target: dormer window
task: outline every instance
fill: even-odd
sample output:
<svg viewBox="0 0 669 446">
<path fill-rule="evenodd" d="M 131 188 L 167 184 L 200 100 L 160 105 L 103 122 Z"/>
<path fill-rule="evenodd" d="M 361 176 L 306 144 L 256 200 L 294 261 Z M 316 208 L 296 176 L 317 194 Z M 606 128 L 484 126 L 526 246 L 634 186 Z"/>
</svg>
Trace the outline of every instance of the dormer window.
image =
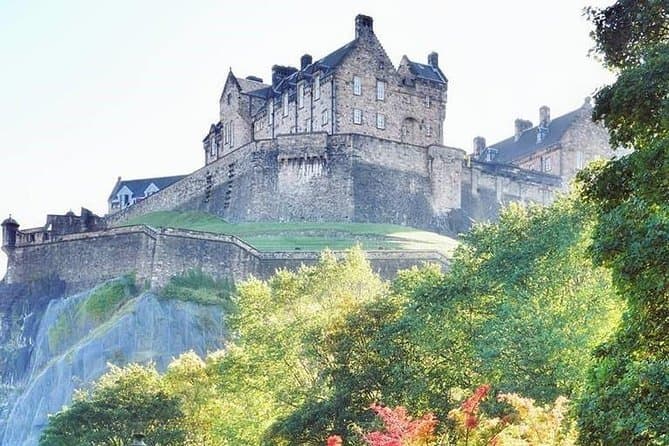
<svg viewBox="0 0 669 446">
<path fill-rule="evenodd" d="M 362 89 L 361 82 L 361 78 L 358 76 L 354 76 L 353 79 L 353 94 L 358 96 L 362 94 L 361 89 Z"/>
<path fill-rule="evenodd" d="M 216 143 L 215 137 L 212 136 L 211 140 L 210 149 L 210 155 L 212 156 L 216 155 L 217 146 Z"/>
<path fill-rule="evenodd" d="M 542 170 L 545 172 L 550 172 L 552 169 L 551 162 L 551 158 L 549 157 L 544 157 L 546 158 L 542 158 Z"/>
</svg>

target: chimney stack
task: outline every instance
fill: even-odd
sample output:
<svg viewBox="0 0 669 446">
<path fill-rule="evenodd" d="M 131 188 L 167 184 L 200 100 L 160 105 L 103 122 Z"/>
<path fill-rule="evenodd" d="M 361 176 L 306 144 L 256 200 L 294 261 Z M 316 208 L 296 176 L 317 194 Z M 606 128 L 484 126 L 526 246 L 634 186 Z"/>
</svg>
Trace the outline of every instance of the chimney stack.
<svg viewBox="0 0 669 446">
<path fill-rule="evenodd" d="M 486 142 L 485 138 L 481 136 L 478 136 L 473 139 L 473 149 L 475 158 L 479 158 L 484 151 L 486 147 Z"/>
<path fill-rule="evenodd" d="M 360 14 L 355 17 L 355 37 L 356 39 L 373 35 L 373 18 L 365 15 Z"/>
<path fill-rule="evenodd" d="M 514 122 L 515 131 L 514 132 L 514 141 L 518 141 L 524 131 L 530 129 L 533 125 L 531 121 L 527 120 L 520 119 L 516 119 Z"/>
<path fill-rule="evenodd" d="M 263 79 L 259 77 L 251 75 L 245 77 L 247 78 L 245 79 L 261 83 L 263 82 Z"/>
<path fill-rule="evenodd" d="M 428 65 L 429 65 L 435 68 L 438 68 L 438 53 L 436 52 L 431 52 L 428 56 Z"/>
<path fill-rule="evenodd" d="M 275 89 L 281 81 L 285 78 L 298 71 L 296 68 L 292 67 L 276 65 L 272 65 L 272 85 Z"/>
<path fill-rule="evenodd" d="M 305 54 L 301 57 L 300 62 L 300 69 L 303 70 L 308 66 L 312 64 L 312 56 L 308 54 Z"/>
<path fill-rule="evenodd" d="M 548 128 L 548 127 L 550 123 L 550 109 L 549 107 L 545 105 L 539 108 L 540 120 L 539 127 Z"/>
</svg>

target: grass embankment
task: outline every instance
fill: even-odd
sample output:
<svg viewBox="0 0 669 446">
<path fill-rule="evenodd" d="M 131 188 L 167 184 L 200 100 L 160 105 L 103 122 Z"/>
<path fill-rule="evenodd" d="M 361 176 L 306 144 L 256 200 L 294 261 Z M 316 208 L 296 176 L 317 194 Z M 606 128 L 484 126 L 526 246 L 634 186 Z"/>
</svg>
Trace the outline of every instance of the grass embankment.
<svg viewBox="0 0 669 446">
<path fill-rule="evenodd" d="M 149 214 L 129 220 L 124 225 L 144 224 L 155 227 L 169 227 L 232 235 L 238 237 L 261 251 L 291 251 L 295 250 L 314 251 L 321 251 L 325 249 L 342 250 L 360 244 L 366 250 L 384 249 L 403 250 L 433 250 L 449 256 L 457 244 L 454 239 L 438 234 L 409 227 L 387 224 L 357 223 L 287 223 L 259 222 L 232 224 L 210 214 L 195 212 L 162 211 Z"/>
</svg>

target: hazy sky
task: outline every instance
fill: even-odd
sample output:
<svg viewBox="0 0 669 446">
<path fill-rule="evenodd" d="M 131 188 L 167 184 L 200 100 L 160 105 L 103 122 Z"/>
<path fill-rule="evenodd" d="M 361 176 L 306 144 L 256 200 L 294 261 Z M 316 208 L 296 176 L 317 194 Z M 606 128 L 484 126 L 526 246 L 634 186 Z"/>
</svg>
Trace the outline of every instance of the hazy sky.
<svg viewBox="0 0 669 446">
<path fill-rule="evenodd" d="M 238 76 L 257 75 L 269 81 L 272 64 L 298 65 L 301 54 L 308 53 L 317 59 L 353 39 L 355 14 L 362 13 L 373 16 L 375 31 L 395 65 L 405 53 L 412 60 L 425 62 L 428 52 L 438 51 L 440 66 L 449 80 L 444 143 L 470 151 L 472 137 L 482 135 L 491 143 L 512 135 L 514 118 L 520 117 L 537 122 L 539 106 L 546 104 L 554 117 L 581 106 L 585 97 L 613 78 L 586 54 L 593 45 L 581 10 L 588 5 L 609 5 L 612 0 L 494 0 L 388 1 L 339 0 L 332 2 L 281 1 L 63 0 L 0 0 L 0 219 L 11 213 L 24 228 L 44 225 L 46 213 L 62 213 L 85 206 L 100 214 L 106 213 L 106 200 L 118 176 L 127 179 L 188 173 L 203 165 L 202 139 L 217 117 L 218 98 L 229 68 Z M 0 278 L 4 269 L 4 256 L 0 258 Z"/>
</svg>

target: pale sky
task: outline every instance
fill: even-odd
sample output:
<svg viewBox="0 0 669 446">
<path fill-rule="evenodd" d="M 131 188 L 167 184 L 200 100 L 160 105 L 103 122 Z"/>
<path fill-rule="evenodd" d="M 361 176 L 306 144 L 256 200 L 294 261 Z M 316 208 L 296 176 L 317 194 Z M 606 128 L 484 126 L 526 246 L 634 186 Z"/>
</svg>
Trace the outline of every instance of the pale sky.
<svg viewBox="0 0 669 446">
<path fill-rule="evenodd" d="M 268 81 L 272 64 L 299 66 L 300 55 L 310 53 L 316 61 L 354 38 L 354 15 L 361 13 L 373 16 L 375 32 L 396 66 L 405 53 L 410 59 L 425 63 L 428 52 L 439 52 L 439 64 L 449 81 L 444 143 L 470 151 L 472 138 L 482 134 L 490 144 L 512 135 L 514 118 L 521 117 L 537 123 L 539 106 L 549 105 L 553 118 L 579 107 L 598 87 L 612 80 L 612 75 L 586 54 L 593 44 L 589 36 L 590 26 L 581 15 L 585 5 L 610 5 L 613 0 L 443 0 L 439 1 L 339 0 L 332 2 L 297 1 L 131 0 L 102 1 L 82 0 L 0 0 L 0 221 L 10 213 L 25 228 L 44 225 L 46 213 L 64 213 L 84 206 L 101 215 L 107 211 L 106 200 L 118 176 L 128 179 L 189 173 L 203 165 L 202 139 L 218 115 L 217 102 L 229 68 L 238 76 L 257 75 Z M 0 278 L 4 269 L 4 254 L 0 258 Z"/>
</svg>

